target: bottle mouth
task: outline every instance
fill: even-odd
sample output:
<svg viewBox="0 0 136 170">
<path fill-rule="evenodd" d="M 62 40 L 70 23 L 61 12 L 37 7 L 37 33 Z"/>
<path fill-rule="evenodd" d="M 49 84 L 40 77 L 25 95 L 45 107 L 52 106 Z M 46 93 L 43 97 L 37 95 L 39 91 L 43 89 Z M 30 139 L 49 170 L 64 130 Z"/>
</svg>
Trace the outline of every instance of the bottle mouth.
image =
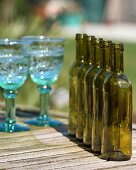
<svg viewBox="0 0 136 170">
<path fill-rule="evenodd" d="M 96 47 L 101 48 L 103 47 L 103 38 L 97 38 L 96 41 Z"/>
<path fill-rule="evenodd" d="M 123 43 L 112 43 L 112 47 L 115 49 L 124 51 L 124 47 Z"/>
<path fill-rule="evenodd" d="M 87 37 L 88 43 L 91 43 L 91 45 L 95 45 L 96 44 L 96 40 L 95 36 L 89 36 Z"/>
<path fill-rule="evenodd" d="M 109 47 L 113 46 L 112 45 L 112 41 L 107 40 L 103 40 L 103 46 L 104 48 Z"/>
<path fill-rule="evenodd" d="M 78 33 L 77 32 L 75 39 L 76 40 L 82 39 L 82 34 Z"/>
<path fill-rule="evenodd" d="M 87 34 L 83 34 L 83 41 L 87 41 L 88 37 L 88 35 Z"/>
</svg>

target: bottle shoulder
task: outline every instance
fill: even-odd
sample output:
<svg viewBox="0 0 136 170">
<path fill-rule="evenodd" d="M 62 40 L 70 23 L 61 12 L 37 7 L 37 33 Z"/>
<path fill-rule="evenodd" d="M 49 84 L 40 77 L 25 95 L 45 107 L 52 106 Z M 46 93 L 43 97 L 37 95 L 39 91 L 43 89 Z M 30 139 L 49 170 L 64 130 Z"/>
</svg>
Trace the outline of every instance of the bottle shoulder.
<svg viewBox="0 0 136 170">
<path fill-rule="evenodd" d="M 79 62 L 74 62 L 70 68 L 69 73 L 70 76 L 72 76 L 76 75 L 78 71 L 81 67 L 83 63 Z"/>
<path fill-rule="evenodd" d="M 104 70 L 103 69 L 97 77 L 95 81 L 95 85 L 98 86 L 101 84 L 103 84 L 106 78 L 110 76 L 112 73 L 109 69 L 109 71 Z"/>
<path fill-rule="evenodd" d="M 103 70 L 99 67 L 100 68 L 93 66 L 92 69 L 90 69 L 86 72 L 85 77 L 86 80 L 91 80 L 97 77 L 97 75 Z"/>
<path fill-rule="evenodd" d="M 78 77 L 84 78 L 85 75 L 90 66 L 90 64 L 89 63 L 85 63 L 79 68 L 78 73 Z"/>
<path fill-rule="evenodd" d="M 115 86 L 121 88 L 126 88 L 131 89 L 132 87 L 132 85 L 130 81 L 125 74 L 113 74 L 115 73 L 111 74 L 108 78 L 107 76 L 107 79 L 105 79 L 104 84 L 105 86 L 109 86 L 114 87 Z"/>
</svg>

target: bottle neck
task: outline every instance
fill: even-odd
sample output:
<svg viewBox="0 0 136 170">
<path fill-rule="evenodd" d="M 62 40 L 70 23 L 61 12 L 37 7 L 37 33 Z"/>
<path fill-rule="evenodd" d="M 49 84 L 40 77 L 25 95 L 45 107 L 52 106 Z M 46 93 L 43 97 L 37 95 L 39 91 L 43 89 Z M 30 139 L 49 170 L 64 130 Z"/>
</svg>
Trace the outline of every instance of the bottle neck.
<svg viewBox="0 0 136 170">
<path fill-rule="evenodd" d="M 119 50 L 117 50 L 115 49 L 113 53 L 114 53 L 112 59 L 113 57 L 112 65 L 113 69 L 112 67 L 113 72 L 120 73 L 124 73 L 124 69 L 123 56 L 123 51 Z"/>
<path fill-rule="evenodd" d="M 78 39 L 76 42 L 76 61 L 82 62 L 83 59 L 84 61 L 84 50 L 83 43 L 83 39 Z"/>
<path fill-rule="evenodd" d="M 88 47 L 89 43 L 88 45 L 87 41 L 84 41 L 84 45 L 83 43 L 84 47 L 84 59 L 83 59 L 87 64 L 89 61 L 89 54 Z"/>
<path fill-rule="evenodd" d="M 89 64 L 90 62 L 93 66 L 94 65 L 95 57 L 95 45 L 93 44 L 88 44 L 88 49 L 89 53 L 88 57 L 89 55 Z"/>
<path fill-rule="evenodd" d="M 101 48 L 97 46 L 96 46 L 95 50 L 94 61 L 94 65 L 98 67 L 100 67 L 100 61 L 102 57 L 102 48 Z"/>
<path fill-rule="evenodd" d="M 108 70 L 111 68 L 111 51 L 110 47 L 105 47 L 103 50 L 103 54 L 101 58 L 100 65 L 103 69 Z"/>
</svg>

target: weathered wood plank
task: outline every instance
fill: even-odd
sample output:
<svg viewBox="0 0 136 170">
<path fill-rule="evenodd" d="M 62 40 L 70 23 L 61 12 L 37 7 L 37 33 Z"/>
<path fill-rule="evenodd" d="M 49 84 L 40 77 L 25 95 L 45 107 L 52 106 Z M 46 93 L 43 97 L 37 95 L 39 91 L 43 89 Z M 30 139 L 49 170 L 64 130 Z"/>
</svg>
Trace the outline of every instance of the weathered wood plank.
<svg viewBox="0 0 136 170">
<path fill-rule="evenodd" d="M 49 164 L 55 162 L 61 163 L 62 159 L 63 161 L 67 161 L 73 159 L 78 159 L 83 157 L 83 158 L 88 156 L 88 157 L 91 155 L 87 152 L 81 151 L 77 152 L 73 152 L 72 154 L 70 153 L 65 154 L 61 155 L 53 156 L 47 158 L 46 156 L 42 157 L 44 156 L 38 158 L 34 160 L 35 159 L 29 159 L 14 161 L 14 165 L 12 161 L 7 162 L 6 167 L 4 162 L 4 164 L 2 163 L 1 162 L 1 167 L 4 168 L 11 168 L 11 166 L 15 168 L 20 167 L 33 165 L 42 164 Z"/>
<path fill-rule="evenodd" d="M 79 169 L 77 170 L 90 169 L 119 169 L 117 170 L 126 169 L 136 169 L 136 124 L 133 125 L 133 155 L 131 160 L 119 162 L 101 160 L 99 156 L 97 156 L 90 152 L 91 150 L 90 148 L 86 148 L 82 143 L 83 142 L 78 141 L 74 138 L 69 137 L 67 133 L 67 114 L 60 114 L 60 119 L 58 112 L 56 118 L 62 121 L 64 123 L 60 127 L 56 128 L 48 127 L 37 127 L 31 126 L 31 131 L 27 132 L 17 133 L 0 133 L 0 169 L 31 170 L 43 169 L 50 170 L 54 169 L 69 170 L 74 170 Z M 20 121 L 22 121 L 26 118 L 22 117 L 17 119 Z M 30 108 L 27 108 L 28 114 Z M 20 109 L 22 113 L 23 113 L 23 109 Z M 37 115 L 38 110 L 37 108 L 36 113 Z M 55 115 L 55 113 L 51 112 Z"/>
<path fill-rule="evenodd" d="M 104 160 L 101 160 L 97 157 L 92 157 L 88 156 L 82 157 L 83 156 L 72 159 L 54 160 L 49 158 L 43 162 L 38 163 L 38 161 L 34 162 L 33 164 L 31 161 L 29 165 L 26 165 L 26 164 L 21 167 L 18 167 L 21 169 L 25 168 L 28 169 L 28 168 L 33 167 L 33 169 L 39 169 L 41 167 L 46 167 L 47 170 L 52 169 L 81 169 L 109 169 L 116 168 L 121 169 L 121 167 L 128 167 L 132 165 L 133 166 L 135 166 L 136 164 L 135 160 L 128 161 L 116 162 L 112 161 L 108 162 Z M 21 166 L 21 164 L 19 165 Z"/>
</svg>

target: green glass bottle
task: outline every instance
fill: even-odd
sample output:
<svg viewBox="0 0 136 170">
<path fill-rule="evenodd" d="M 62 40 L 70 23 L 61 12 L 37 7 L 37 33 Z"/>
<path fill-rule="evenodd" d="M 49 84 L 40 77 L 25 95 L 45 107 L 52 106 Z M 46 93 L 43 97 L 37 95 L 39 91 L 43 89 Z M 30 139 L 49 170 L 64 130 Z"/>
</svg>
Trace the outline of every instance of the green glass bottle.
<svg viewBox="0 0 136 170">
<path fill-rule="evenodd" d="M 100 67 L 101 65 L 102 70 L 98 76 L 96 78 L 93 84 L 93 113 L 92 130 L 92 150 L 95 152 L 100 153 L 101 151 L 101 142 L 102 124 L 102 118 L 103 112 L 102 114 L 103 108 L 103 90 L 102 92 L 103 85 L 105 78 L 109 76 L 111 73 L 111 45 L 112 43 L 113 42 L 104 40 L 103 43 L 103 50 L 100 62 Z"/>
<path fill-rule="evenodd" d="M 101 150 L 102 158 L 108 160 L 113 160 L 117 161 L 122 160 L 128 160 L 131 158 L 132 152 L 132 87 L 131 83 L 128 79 L 124 74 L 123 55 L 123 53 L 124 49 L 123 44 L 115 43 L 114 45 L 113 43 L 112 62 L 112 75 L 109 76 L 105 81 L 103 85 L 103 90 L 104 108 L 103 121 Z"/>
<path fill-rule="evenodd" d="M 91 55 L 94 51 L 94 55 L 92 55 L 92 60 L 93 67 L 88 69 L 88 70 L 85 75 L 84 80 L 85 86 L 84 84 L 85 90 L 85 121 L 84 126 L 83 139 L 83 143 L 90 146 L 91 145 L 92 131 L 92 121 L 93 103 L 93 82 L 94 80 L 98 75 L 101 72 L 102 68 L 100 66 L 100 58 L 102 54 L 102 39 L 96 39 L 92 41 L 92 45 L 90 47 L 90 52 L 92 52 Z"/>
<path fill-rule="evenodd" d="M 88 97 L 87 92 L 87 88 L 85 80 L 85 76 L 84 77 L 84 97 L 85 95 L 84 100 L 84 122 L 83 137 L 83 142 L 86 146 L 90 147 L 90 133 L 89 129 L 90 121 L 90 115 L 85 113 L 87 113 L 88 100 L 87 97 Z M 95 59 L 94 60 L 95 54 L 95 48 L 96 40 L 95 36 L 90 36 L 90 43 L 88 40 L 89 54 L 89 62 L 92 63 L 89 68 L 86 72 L 85 75 L 86 75 L 87 72 L 92 72 L 94 67 L 94 63 Z"/>
<path fill-rule="evenodd" d="M 87 70 L 88 70 L 92 63 L 91 62 L 89 59 L 89 51 L 90 41 L 91 37 L 90 37 L 85 34 L 83 34 L 84 51 L 84 62 L 80 69 L 79 68 L 77 79 L 78 85 L 77 89 L 78 95 L 78 105 L 77 103 L 78 109 L 77 121 L 76 138 L 80 140 L 84 139 L 83 138 L 83 134 L 84 122 L 84 77 Z"/>
<path fill-rule="evenodd" d="M 79 69 L 82 65 L 84 61 L 83 46 L 83 41 L 82 34 L 76 34 L 76 59 L 72 66 L 71 66 L 69 74 L 69 115 L 68 130 L 68 134 L 72 136 L 75 136 L 76 135 L 77 119 L 77 74 Z"/>
</svg>

